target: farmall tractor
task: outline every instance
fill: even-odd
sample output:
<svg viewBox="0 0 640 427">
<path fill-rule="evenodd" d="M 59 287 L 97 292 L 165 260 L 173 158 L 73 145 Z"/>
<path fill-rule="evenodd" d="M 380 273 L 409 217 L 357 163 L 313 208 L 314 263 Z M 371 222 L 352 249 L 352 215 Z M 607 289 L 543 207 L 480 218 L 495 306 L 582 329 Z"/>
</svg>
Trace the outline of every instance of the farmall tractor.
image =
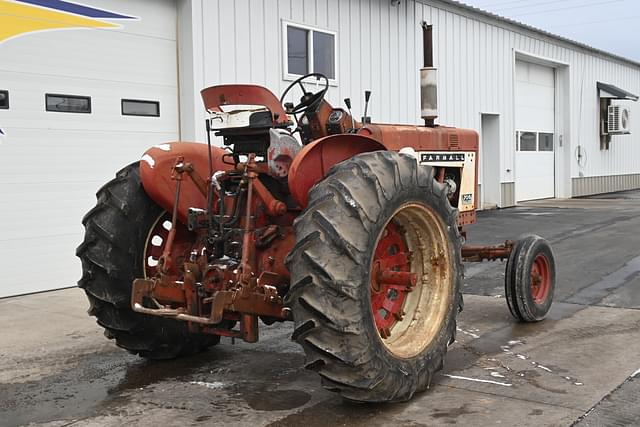
<svg viewBox="0 0 640 427">
<path fill-rule="evenodd" d="M 252 85 L 211 86 L 201 92 L 208 113 L 207 132 L 223 138 L 223 148 L 201 143 L 175 142 L 149 148 L 140 161 L 126 167 L 97 192 L 97 205 L 83 219 L 87 235 L 77 251 L 84 273 L 79 283 L 90 300 L 90 312 L 118 346 L 149 359 L 165 359 L 196 353 L 228 337 L 257 342 L 259 323 L 294 321 L 293 336 L 306 353 L 306 367 L 319 373 L 324 386 L 349 400 L 371 402 L 408 400 L 415 392 L 427 389 L 443 363 L 448 346 L 455 340 L 457 315 L 462 309 L 463 261 L 507 259 L 505 286 L 509 309 L 518 321 L 541 321 L 550 307 L 556 280 L 553 254 L 545 239 L 531 235 L 496 246 L 465 246 L 465 226 L 475 222 L 477 201 L 478 135 L 473 131 L 434 125 L 435 69 L 426 66 L 421 71 L 423 126 L 372 124 L 366 116 L 357 123 L 348 111 L 332 106 L 324 99 L 330 84 L 325 76 L 313 73 L 292 82 L 280 99 L 263 87 Z M 299 104 L 282 103 L 293 89 L 302 91 Z M 431 65 L 427 47 L 424 65 Z M 427 42 L 430 28 L 424 28 Z"/>
</svg>

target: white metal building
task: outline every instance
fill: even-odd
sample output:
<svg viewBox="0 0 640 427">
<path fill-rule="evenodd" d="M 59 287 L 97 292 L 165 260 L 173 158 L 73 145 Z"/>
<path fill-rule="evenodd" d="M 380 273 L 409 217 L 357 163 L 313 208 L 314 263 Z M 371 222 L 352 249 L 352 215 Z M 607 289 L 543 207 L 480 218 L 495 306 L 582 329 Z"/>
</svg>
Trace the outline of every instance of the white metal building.
<svg viewBox="0 0 640 427">
<path fill-rule="evenodd" d="M 332 77 L 329 101 L 338 106 L 344 97 L 352 97 L 356 117 L 362 114 L 363 91 L 373 90 L 369 115 L 378 122 L 420 123 L 418 70 L 422 63 L 421 21 L 433 25 L 435 65 L 439 68 L 439 124 L 476 129 L 481 136 L 481 204 L 507 207 L 528 199 L 578 196 L 640 187 L 640 110 L 634 94 L 640 94 L 640 64 L 449 0 L 89 0 L 61 2 L 57 0 L 0 0 L 0 270 L 3 276 L 0 297 L 74 285 L 80 274 L 79 261 L 72 255 L 82 236 L 81 217 L 94 204 L 94 192 L 121 167 L 139 158 L 147 146 L 175 139 L 204 141 L 204 112 L 198 91 L 209 85 L 229 83 L 258 83 L 279 94 L 300 72 L 322 71 Z M 630 134 L 602 137 L 601 132 L 608 102 L 631 110 Z"/>
</svg>

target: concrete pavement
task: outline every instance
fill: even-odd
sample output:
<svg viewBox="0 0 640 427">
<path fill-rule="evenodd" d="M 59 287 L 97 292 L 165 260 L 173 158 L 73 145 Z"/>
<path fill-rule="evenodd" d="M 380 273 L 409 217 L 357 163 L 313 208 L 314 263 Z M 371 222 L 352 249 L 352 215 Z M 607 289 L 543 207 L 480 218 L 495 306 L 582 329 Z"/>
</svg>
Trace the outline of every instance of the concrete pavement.
<svg viewBox="0 0 640 427">
<path fill-rule="evenodd" d="M 496 243 L 528 231 L 542 235 L 552 243 L 558 264 L 558 294 L 549 319 L 538 324 L 520 325 L 511 320 L 503 295 L 503 262 L 466 265 L 465 310 L 460 316 L 457 342 L 451 347 L 444 370 L 430 390 L 403 404 L 369 405 L 349 404 L 321 388 L 316 374 L 302 369 L 304 357 L 298 345 L 290 341 L 291 324 L 263 327 L 259 344 L 231 343 L 228 339 L 203 354 L 175 361 L 149 362 L 127 353 L 103 337 L 101 329 L 86 314 L 87 302 L 79 288 L 0 300 L 0 425 L 94 426 L 145 425 L 323 426 L 328 425 L 371 426 L 396 425 L 573 425 L 628 424 L 639 417 L 638 379 L 629 378 L 640 369 L 640 199 L 638 192 L 589 199 L 535 202 L 513 209 L 480 213 L 479 223 L 469 229 L 471 243 Z"/>
</svg>

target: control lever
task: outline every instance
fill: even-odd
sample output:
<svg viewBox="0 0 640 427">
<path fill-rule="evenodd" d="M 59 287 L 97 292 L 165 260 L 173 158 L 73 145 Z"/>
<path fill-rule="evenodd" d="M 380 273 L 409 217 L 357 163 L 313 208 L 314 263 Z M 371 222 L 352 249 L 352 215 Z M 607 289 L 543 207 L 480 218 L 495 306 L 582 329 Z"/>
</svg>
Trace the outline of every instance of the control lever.
<svg viewBox="0 0 640 427">
<path fill-rule="evenodd" d="M 367 116 L 368 106 L 371 95 L 371 91 L 366 89 L 365 94 L 365 100 L 364 115 L 362 118 L 362 123 L 365 124 L 371 123 L 371 118 Z"/>
<path fill-rule="evenodd" d="M 355 121 L 352 114 L 351 109 L 351 102 L 350 98 L 346 98 L 345 97 L 344 102 L 347 107 L 349 113 L 351 117 L 352 125 L 352 129 L 355 129 Z"/>
<path fill-rule="evenodd" d="M 289 113 L 292 111 L 293 111 L 294 105 L 292 102 L 286 102 L 284 105 L 286 112 Z"/>
</svg>

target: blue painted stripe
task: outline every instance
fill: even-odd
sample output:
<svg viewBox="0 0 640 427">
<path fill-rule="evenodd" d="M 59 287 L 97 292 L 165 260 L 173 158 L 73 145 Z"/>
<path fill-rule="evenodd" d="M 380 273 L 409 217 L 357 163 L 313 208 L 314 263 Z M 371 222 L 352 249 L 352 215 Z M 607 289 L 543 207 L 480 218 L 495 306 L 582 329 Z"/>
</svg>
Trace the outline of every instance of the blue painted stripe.
<svg viewBox="0 0 640 427">
<path fill-rule="evenodd" d="M 61 0 L 16 0 L 21 2 L 53 9 L 93 18 L 120 19 L 136 19 L 135 17 L 127 16 L 104 10 L 98 9 Z"/>
</svg>

